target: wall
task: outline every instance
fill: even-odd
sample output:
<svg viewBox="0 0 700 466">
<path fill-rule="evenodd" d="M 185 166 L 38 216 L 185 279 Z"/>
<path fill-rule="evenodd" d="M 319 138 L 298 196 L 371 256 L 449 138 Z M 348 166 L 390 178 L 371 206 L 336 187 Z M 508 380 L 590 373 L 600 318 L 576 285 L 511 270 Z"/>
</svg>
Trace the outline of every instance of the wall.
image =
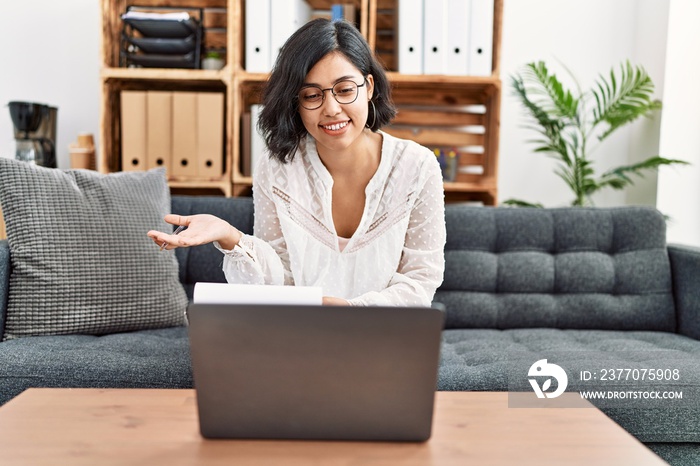
<svg viewBox="0 0 700 466">
<path fill-rule="evenodd" d="M 543 60 L 564 84 L 573 91 L 577 85 L 567 73 L 567 67 L 575 77 L 583 90 L 592 88 L 599 74 L 605 74 L 626 60 L 644 66 L 657 86 L 656 97 L 660 98 L 662 93 L 668 8 L 668 0 L 545 0 L 505 0 L 501 69 L 503 84 L 499 176 L 499 199 L 517 198 L 540 202 L 547 206 L 569 205 L 573 198 L 570 189 L 554 174 L 556 167 L 554 159 L 533 152 L 533 145 L 527 142 L 538 134 L 522 127 L 526 121 L 524 112 L 511 91 L 510 78 L 528 62 Z M 658 153 L 660 114 L 651 119 L 640 121 L 613 134 L 592 153 L 597 172 L 601 173 L 611 167 L 633 163 Z M 627 191 L 604 190 L 592 199 L 599 206 L 634 204 L 654 205 L 656 196 L 656 177 L 653 173 L 638 181 L 634 188 Z"/>
<path fill-rule="evenodd" d="M 58 107 L 57 148 L 59 168 L 69 168 L 68 144 L 75 141 L 78 133 L 89 132 L 99 139 L 99 107 L 100 103 L 99 86 L 100 2 L 96 0 L 23 0 L 3 3 L 3 24 L 0 30 L 0 61 L 2 68 L 0 75 L 0 156 L 14 157 L 13 128 L 6 103 L 14 100 L 38 102 Z"/>
<path fill-rule="evenodd" d="M 665 106 L 661 127 L 661 151 L 670 157 L 689 161 L 692 165 L 678 168 L 662 167 L 659 174 L 658 208 L 671 218 L 668 223 L 668 241 L 700 246 L 700 210 L 697 205 L 700 198 L 700 105 L 700 36 L 697 26 L 700 22 L 700 3 L 696 0 L 671 0 L 666 68 L 666 84 L 663 97 Z"/>
</svg>

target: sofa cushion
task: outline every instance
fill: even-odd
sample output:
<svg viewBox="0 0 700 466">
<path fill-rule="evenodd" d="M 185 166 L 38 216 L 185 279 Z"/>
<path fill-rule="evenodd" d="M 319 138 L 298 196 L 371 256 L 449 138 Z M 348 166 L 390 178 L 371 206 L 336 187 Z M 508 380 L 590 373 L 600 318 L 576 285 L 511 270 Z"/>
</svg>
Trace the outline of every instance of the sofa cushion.
<svg viewBox="0 0 700 466">
<path fill-rule="evenodd" d="M 112 334 L 102 336 L 74 335 L 30 337 L 11 340 L 2 343 L 0 354 L 0 404 L 4 403 L 29 387 L 80 388 L 193 388 L 186 326 L 168 328 Z"/>
<path fill-rule="evenodd" d="M 10 283 L 4 334 L 5 339 L 30 336 L 80 333 L 97 334 L 182 325 L 187 301 L 185 293 L 178 279 L 178 264 L 173 252 L 160 251 L 146 235 L 148 230 L 173 228 L 162 219 L 170 211 L 170 198 L 164 168 L 145 172 L 124 172 L 105 175 L 92 171 L 50 169 L 0 157 L 0 199 L 6 222 L 11 262 Z"/>
<path fill-rule="evenodd" d="M 683 391 L 683 399 L 659 402 L 648 400 L 618 402 L 607 400 L 589 400 L 629 432 L 644 442 L 700 442 L 700 364 L 700 342 L 681 335 L 663 332 L 541 329 L 502 330 L 488 329 L 452 329 L 444 331 L 438 380 L 438 389 L 460 391 L 529 391 L 528 371 L 532 364 L 541 359 L 547 359 L 565 369 L 569 375 L 568 391 L 614 390 Z M 680 370 L 678 380 L 665 382 L 627 380 L 623 382 L 581 381 L 580 371 L 597 367 L 609 369 L 639 368 Z"/>
<path fill-rule="evenodd" d="M 642 207 L 533 209 L 475 208 L 447 205 L 446 210 L 447 233 L 445 278 L 434 299 L 447 306 L 446 328 L 495 328 L 540 327 L 674 331 L 676 326 L 670 266 L 665 240 L 665 220 L 657 210 Z"/>
</svg>

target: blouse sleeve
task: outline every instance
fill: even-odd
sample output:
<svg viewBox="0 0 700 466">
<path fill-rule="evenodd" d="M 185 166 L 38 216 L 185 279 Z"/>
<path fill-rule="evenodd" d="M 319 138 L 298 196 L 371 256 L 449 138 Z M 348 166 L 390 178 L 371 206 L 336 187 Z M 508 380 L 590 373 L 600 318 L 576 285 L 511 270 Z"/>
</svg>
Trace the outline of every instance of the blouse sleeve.
<svg viewBox="0 0 700 466">
<path fill-rule="evenodd" d="M 350 305 L 421 306 L 430 306 L 436 290 L 443 281 L 444 269 L 444 249 L 446 238 L 444 196 L 442 175 L 438 164 L 433 159 L 423 168 L 428 172 L 416 202 L 410 214 L 409 222 L 399 266 L 385 289 L 378 292 L 369 292 L 349 300 Z"/>
<path fill-rule="evenodd" d="M 286 242 L 281 229 L 276 207 L 273 201 L 261 186 L 260 181 L 254 181 L 254 235 L 243 235 L 238 245 L 231 250 L 222 249 L 218 243 L 214 245 L 224 253 L 223 268 L 226 279 L 229 283 L 250 284 L 293 285 Z"/>
</svg>

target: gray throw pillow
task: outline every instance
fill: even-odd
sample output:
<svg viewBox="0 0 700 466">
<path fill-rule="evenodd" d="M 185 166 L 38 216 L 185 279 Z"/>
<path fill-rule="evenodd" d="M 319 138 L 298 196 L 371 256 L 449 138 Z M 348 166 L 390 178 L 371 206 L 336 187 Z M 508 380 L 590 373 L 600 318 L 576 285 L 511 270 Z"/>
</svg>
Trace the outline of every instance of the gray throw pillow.
<svg viewBox="0 0 700 466">
<path fill-rule="evenodd" d="M 0 157 L 0 201 L 5 219 L 12 267 L 3 340 L 29 336 L 68 334 L 102 334 L 183 325 L 187 298 L 178 278 L 178 264 L 173 251 L 162 251 L 145 235 L 150 228 L 165 231 L 172 228 L 162 219 L 170 209 L 170 197 L 164 168 L 143 172 L 124 172 L 104 175 L 93 171 L 51 169 Z"/>
</svg>

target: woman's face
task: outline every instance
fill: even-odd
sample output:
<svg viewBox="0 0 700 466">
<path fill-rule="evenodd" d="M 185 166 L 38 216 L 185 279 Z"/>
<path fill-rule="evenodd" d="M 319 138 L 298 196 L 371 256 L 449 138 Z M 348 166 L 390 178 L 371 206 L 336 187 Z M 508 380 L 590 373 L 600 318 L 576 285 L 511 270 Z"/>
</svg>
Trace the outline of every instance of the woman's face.
<svg viewBox="0 0 700 466">
<path fill-rule="evenodd" d="M 319 152 L 330 154 L 352 149 L 365 128 L 368 115 L 368 101 L 372 96 L 374 83 L 371 74 L 366 77 L 342 54 L 333 52 L 327 55 L 315 64 L 307 75 L 300 94 L 299 112 L 306 129 L 316 141 Z M 329 89 L 335 86 L 340 100 L 348 100 L 341 94 L 352 90 L 352 86 L 336 85 L 350 80 L 358 86 L 356 99 L 353 103 L 340 104 Z M 314 97 L 318 99 L 319 89 L 323 89 L 324 98 L 319 108 L 311 110 L 303 107 L 302 102 L 309 108 L 319 104 L 309 103 Z"/>
</svg>

